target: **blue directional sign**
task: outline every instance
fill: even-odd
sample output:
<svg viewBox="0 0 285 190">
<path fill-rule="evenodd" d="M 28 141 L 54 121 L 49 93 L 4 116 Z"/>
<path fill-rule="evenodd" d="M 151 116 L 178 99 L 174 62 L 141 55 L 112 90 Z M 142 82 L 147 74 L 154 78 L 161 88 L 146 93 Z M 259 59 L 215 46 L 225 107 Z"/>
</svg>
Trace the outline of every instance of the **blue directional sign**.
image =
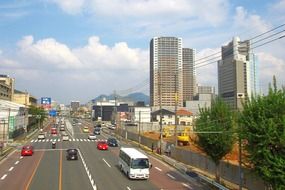
<svg viewBox="0 0 285 190">
<path fill-rule="evenodd" d="M 57 114 L 56 110 L 51 110 L 50 109 L 49 114 L 51 117 L 55 117 Z"/>
</svg>

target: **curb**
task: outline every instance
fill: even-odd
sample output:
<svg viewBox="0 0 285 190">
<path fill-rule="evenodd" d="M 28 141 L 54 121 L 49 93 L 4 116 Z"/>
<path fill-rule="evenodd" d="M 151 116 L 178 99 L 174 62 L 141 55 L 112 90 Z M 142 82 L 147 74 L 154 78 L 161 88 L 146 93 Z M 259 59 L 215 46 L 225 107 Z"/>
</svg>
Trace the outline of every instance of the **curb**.
<svg viewBox="0 0 285 190">
<path fill-rule="evenodd" d="M 2 155 L 0 155 L 0 161 L 1 161 L 9 155 L 14 149 L 13 147 L 7 147 L 9 148 L 5 148 L 3 151 Z"/>
</svg>

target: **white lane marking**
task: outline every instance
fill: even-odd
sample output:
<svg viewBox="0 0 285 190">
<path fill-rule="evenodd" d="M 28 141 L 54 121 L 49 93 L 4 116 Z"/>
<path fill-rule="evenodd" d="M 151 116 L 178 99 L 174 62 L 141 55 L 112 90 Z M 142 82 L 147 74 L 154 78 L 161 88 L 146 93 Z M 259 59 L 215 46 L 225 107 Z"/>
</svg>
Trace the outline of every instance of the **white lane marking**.
<svg viewBox="0 0 285 190">
<path fill-rule="evenodd" d="M 20 162 L 18 161 L 16 161 L 15 164 L 16 165 Z"/>
<path fill-rule="evenodd" d="M 81 160 L 85 169 L 86 173 L 88 176 L 90 182 L 93 189 L 93 190 L 97 190 L 97 187 L 95 182 L 93 178 L 92 180 L 92 176 L 85 162 L 80 150 L 78 149 L 79 154 L 81 158 Z"/>
<path fill-rule="evenodd" d="M 61 139 L 58 139 L 58 143 L 60 140 Z"/>
<path fill-rule="evenodd" d="M 46 142 L 49 142 L 50 139 L 46 139 Z"/>
<path fill-rule="evenodd" d="M 84 140 L 80 139 L 81 142 Z"/>
<path fill-rule="evenodd" d="M 108 166 L 109 167 L 111 168 L 111 166 L 104 158 L 102 159 Z"/>
<path fill-rule="evenodd" d="M 189 184 L 183 183 L 182 184 L 182 185 L 190 189 L 192 189 L 191 186 L 187 185 Z"/>
<path fill-rule="evenodd" d="M 37 139 L 33 142 L 37 142 L 39 140 Z"/>
<path fill-rule="evenodd" d="M 30 141 L 33 142 L 34 142 L 34 138 L 33 140 Z"/>
<path fill-rule="evenodd" d="M 174 180 L 177 179 L 175 177 L 170 174 L 168 174 L 166 175 Z"/>
<path fill-rule="evenodd" d="M 87 141 L 85 138 L 84 141 Z"/>
<path fill-rule="evenodd" d="M 163 170 L 157 167 L 154 168 L 160 171 L 161 171 Z"/>
<path fill-rule="evenodd" d="M 76 139 L 76 141 L 79 141 L 79 139 Z"/>
<path fill-rule="evenodd" d="M 14 168 L 15 167 L 10 167 L 9 171 L 12 171 Z"/>
<path fill-rule="evenodd" d="M 131 188 L 127 186 L 127 189 L 130 190 L 131 190 Z"/>
<path fill-rule="evenodd" d="M 1 178 L 1 180 L 4 180 L 6 178 L 7 174 L 4 174 Z"/>
<path fill-rule="evenodd" d="M 19 158 L 22 159 L 24 157 L 22 156 Z"/>
</svg>

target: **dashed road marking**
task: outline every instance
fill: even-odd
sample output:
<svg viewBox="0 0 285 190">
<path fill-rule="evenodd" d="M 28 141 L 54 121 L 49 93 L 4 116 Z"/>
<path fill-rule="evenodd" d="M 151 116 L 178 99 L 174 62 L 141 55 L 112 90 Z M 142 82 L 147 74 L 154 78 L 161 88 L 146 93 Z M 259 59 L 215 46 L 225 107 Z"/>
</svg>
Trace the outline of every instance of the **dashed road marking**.
<svg viewBox="0 0 285 190">
<path fill-rule="evenodd" d="M 111 166 L 104 158 L 102 159 L 108 166 L 109 167 L 111 168 Z"/>
<path fill-rule="evenodd" d="M 191 186 L 187 185 L 189 184 L 183 183 L 182 184 L 182 185 L 190 189 L 192 189 Z"/>
<path fill-rule="evenodd" d="M 16 161 L 15 164 L 16 165 L 20 162 L 18 161 Z"/>
<path fill-rule="evenodd" d="M 131 188 L 127 186 L 127 189 L 130 190 L 131 190 Z"/>
<path fill-rule="evenodd" d="M 161 171 L 163 170 L 157 167 L 154 168 L 160 171 Z"/>
<path fill-rule="evenodd" d="M 7 174 L 4 174 L 1 178 L 1 180 L 4 180 L 7 176 Z"/>
<path fill-rule="evenodd" d="M 9 171 L 12 171 L 14 168 L 15 167 L 10 167 Z"/>
<path fill-rule="evenodd" d="M 166 175 L 174 180 L 177 179 L 175 177 L 170 174 L 168 174 Z"/>
</svg>

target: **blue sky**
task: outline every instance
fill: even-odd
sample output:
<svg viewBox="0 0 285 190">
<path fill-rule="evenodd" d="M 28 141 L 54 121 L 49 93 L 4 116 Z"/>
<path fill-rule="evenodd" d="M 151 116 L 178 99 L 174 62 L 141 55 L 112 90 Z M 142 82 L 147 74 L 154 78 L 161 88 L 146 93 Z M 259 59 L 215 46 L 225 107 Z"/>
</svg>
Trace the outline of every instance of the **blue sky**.
<svg viewBox="0 0 285 190">
<path fill-rule="evenodd" d="M 140 91 L 148 94 L 149 90 L 145 82 L 149 77 L 149 40 L 155 36 L 174 36 L 183 38 L 183 47 L 195 48 L 197 53 L 197 59 L 219 51 L 222 45 L 227 43 L 236 35 L 245 40 L 285 23 L 285 0 L 239 0 L 232 1 L 226 0 L 136 0 L 13 0 L 1 0 L 0 5 L 0 72 L 16 79 L 16 88 L 20 90 L 26 90 L 37 97 L 49 96 L 53 99 L 62 103 L 68 103 L 72 100 L 78 100 L 84 103 L 101 94 L 110 94 L 115 90 L 120 94 L 134 91 L 129 88 L 135 87 Z M 284 52 L 285 38 L 284 38 L 254 50 L 259 59 L 260 87 L 265 93 L 268 83 L 272 81 L 272 76 L 276 74 L 279 84 L 285 84 L 285 56 Z M 217 86 L 217 71 L 216 64 L 211 64 L 197 69 L 197 79 L 199 84 Z"/>
</svg>

